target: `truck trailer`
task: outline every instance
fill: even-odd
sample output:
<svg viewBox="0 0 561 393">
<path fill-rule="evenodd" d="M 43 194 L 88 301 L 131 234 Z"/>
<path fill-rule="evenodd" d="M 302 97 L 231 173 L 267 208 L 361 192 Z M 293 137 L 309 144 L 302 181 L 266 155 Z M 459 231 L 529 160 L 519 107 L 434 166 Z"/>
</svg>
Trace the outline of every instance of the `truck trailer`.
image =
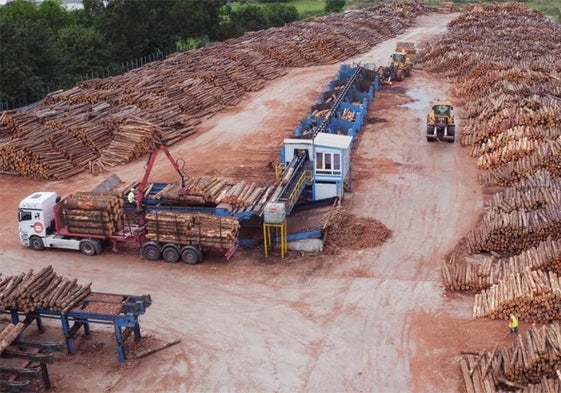
<svg viewBox="0 0 561 393">
<path fill-rule="evenodd" d="M 101 253 L 108 243 L 116 253 L 118 243 L 129 243 L 139 245 L 142 258 L 149 260 L 164 260 L 172 263 L 181 260 L 187 264 L 201 263 L 204 251 L 215 250 L 223 252 L 229 260 L 238 246 L 239 222 L 235 218 L 214 216 L 197 213 L 184 212 L 176 208 L 172 210 L 146 214 L 143 210 L 125 209 L 126 203 L 122 197 L 116 195 L 89 193 L 78 193 L 62 199 L 56 192 L 35 192 L 22 200 L 19 205 L 18 218 L 18 228 L 20 243 L 35 250 L 58 249 L 79 250 L 82 254 L 91 256 Z"/>
</svg>

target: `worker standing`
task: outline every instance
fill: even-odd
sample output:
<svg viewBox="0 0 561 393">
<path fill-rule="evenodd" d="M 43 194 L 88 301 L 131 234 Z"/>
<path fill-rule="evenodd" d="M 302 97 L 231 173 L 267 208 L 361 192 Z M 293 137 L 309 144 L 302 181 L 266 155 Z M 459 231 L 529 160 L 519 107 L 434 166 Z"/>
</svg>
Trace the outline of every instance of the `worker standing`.
<svg viewBox="0 0 561 393">
<path fill-rule="evenodd" d="M 135 201 L 135 191 L 132 187 L 128 194 L 127 199 L 128 199 L 128 203 L 133 204 Z"/>
<path fill-rule="evenodd" d="M 519 323 L 517 315 L 511 314 L 509 318 L 509 325 L 510 333 L 513 334 L 518 334 L 518 325 Z"/>
</svg>

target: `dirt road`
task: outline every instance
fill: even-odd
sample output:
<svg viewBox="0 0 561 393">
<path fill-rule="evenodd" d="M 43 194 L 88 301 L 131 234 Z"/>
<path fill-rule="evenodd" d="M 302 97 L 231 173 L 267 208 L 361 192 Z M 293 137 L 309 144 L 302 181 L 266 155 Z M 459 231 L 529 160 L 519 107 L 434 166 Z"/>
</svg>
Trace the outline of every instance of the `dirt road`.
<svg viewBox="0 0 561 393">
<path fill-rule="evenodd" d="M 264 260 L 259 250 L 239 250 L 229 263 L 216 256 L 197 266 L 140 261 L 135 250 L 89 258 L 73 252 L 47 251 L 39 254 L 18 244 L 16 213 L 18 200 L 35 190 L 54 190 L 62 194 L 92 188 L 106 176 L 82 175 L 66 181 L 45 183 L 1 177 L 0 263 L 3 274 L 14 274 L 52 264 L 56 273 L 93 283 L 93 291 L 152 295 L 153 304 L 141 319 L 142 334 L 164 341 L 180 339 L 181 343 L 141 359 L 118 364 L 111 329 L 93 325 L 91 336 L 77 338 L 75 356 L 60 354 L 50 370 L 55 392 L 200 392 L 461 392 L 459 369 L 454 358 L 462 351 L 475 351 L 495 343 L 503 328 L 501 321 L 471 321 L 471 297 L 447 298 L 442 288 L 439 269 L 446 256 L 478 219 L 484 197 L 476 181 L 475 164 L 459 144 L 425 143 L 424 122 L 429 101 L 448 93 L 448 85 L 417 69 L 410 79 L 378 92 L 353 155 L 353 193 L 347 195 L 343 205 L 357 215 L 376 218 L 393 231 L 393 237 L 381 247 L 322 256 Z M 231 179 L 271 180 L 274 174 L 265 169 L 268 162 L 277 158 L 280 146 L 338 70 L 336 65 L 291 70 L 284 78 L 269 83 L 263 91 L 249 95 L 237 106 L 204 121 L 197 135 L 171 148 L 175 157 L 185 158 L 189 175 L 215 174 Z M 420 16 L 416 27 L 399 37 L 376 46 L 371 52 L 350 60 L 383 65 L 398 41 L 422 41 L 444 31 L 453 14 Z M 114 171 L 125 181 L 141 179 L 144 162 L 139 160 Z M 158 181 L 176 181 L 174 169 L 163 159 L 158 162 L 151 178 Z M 47 335 L 61 338 L 60 327 L 49 321 Z"/>
</svg>

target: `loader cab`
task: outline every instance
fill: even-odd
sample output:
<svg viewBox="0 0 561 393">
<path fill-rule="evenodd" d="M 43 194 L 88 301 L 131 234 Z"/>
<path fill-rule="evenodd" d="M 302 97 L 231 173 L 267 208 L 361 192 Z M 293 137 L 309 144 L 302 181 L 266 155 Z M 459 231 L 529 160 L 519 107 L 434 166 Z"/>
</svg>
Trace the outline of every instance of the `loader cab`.
<svg viewBox="0 0 561 393">
<path fill-rule="evenodd" d="M 435 105 L 433 106 L 433 110 L 436 116 L 449 116 L 449 115 L 452 108 L 450 105 L 439 104 L 441 105 Z"/>
<path fill-rule="evenodd" d="M 391 57 L 393 62 L 402 63 L 403 65 L 406 61 L 406 56 L 404 53 L 396 52 Z"/>
</svg>

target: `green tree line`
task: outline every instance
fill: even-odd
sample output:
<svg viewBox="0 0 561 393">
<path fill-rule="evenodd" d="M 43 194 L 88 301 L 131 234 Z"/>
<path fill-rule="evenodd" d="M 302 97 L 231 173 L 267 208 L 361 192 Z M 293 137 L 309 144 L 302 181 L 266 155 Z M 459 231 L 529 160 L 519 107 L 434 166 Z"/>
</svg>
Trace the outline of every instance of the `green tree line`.
<svg viewBox="0 0 561 393">
<path fill-rule="evenodd" d="M 241 36 L 247 31 L 277 27 L 298 20 L 298 12 L 294 6 L 283 2 L 268 2 L 261 4 L 243 1 L 234 8 L 229 0 L 83 0 L 83 9 L 69 10 L 58 0 L 45 0 L 37 4 L 28 0 L 14 0 L 0 7 L 0 109 L 10 109 L 38 101 L 48 93 L 62 88 L 66 89 L 85 79 L 115 75 L 155 60 L 161 59 L 173 52 L 199 48 L 213 41 L 219 41 Z M 335 0 L 337 4 L 344 4 L 344 0 Z M 328 0 L 328 4 L 332 4 L 334 0 Z"/>
</svg>

